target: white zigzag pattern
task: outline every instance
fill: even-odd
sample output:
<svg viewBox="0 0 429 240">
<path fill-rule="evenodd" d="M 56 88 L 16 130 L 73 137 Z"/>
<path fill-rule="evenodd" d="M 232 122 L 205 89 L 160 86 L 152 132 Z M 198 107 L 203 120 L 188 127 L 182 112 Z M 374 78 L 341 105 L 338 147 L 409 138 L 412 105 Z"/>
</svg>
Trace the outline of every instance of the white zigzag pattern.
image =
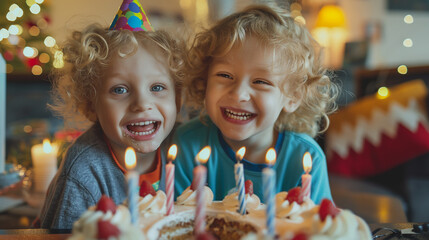
<svg viewBox="0 0 429 240">
<path fill-rule="evenodd" d="M 407 107 L 404 107 L 396 102 L 392 102 L 387 112 L 382 111 L 378 108 L 374 109 L 369 120 L 362 117 L 358 118 L 355 129 L 349 124 L 343 124 L 340 132 L 329 132 L 327 135 L 327 154 L 332 154 L 334 151 L 342 157 L 346 157 L 349 153 L 350 148 L 358 152 L 362 151 L 364 139 L 368 139 L 369 142 L 376 146 L 380 144 L 382 133 L 383 133 L 392 138 L 396 137 L 397 130 L 400 123 L 410 130 L 412 133 L 416 131 L 420 121 L 428 130 L 429 128 L 428 119 L 424 111 L 423 113 L 416 99 L 410 99 Z"/>
</svg>

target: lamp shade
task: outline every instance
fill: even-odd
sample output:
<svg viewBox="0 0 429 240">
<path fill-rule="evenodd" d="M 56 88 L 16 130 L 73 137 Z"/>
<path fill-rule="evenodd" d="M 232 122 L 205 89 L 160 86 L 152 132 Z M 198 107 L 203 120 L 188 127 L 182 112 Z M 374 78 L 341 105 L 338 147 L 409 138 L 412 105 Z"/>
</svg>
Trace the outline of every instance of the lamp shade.
<svg viewBox="0 0 429 240">
<path fill-rule="evenodd" d="M 320 28 L 324 27 L 327 28 L 347 28 L 347 25 L 345 15 L 342 9 L 339 7 L 335 5 L 325 5 L 320 11 L 318 14 L 315 25 L 315 28 Z"/>
</svg>

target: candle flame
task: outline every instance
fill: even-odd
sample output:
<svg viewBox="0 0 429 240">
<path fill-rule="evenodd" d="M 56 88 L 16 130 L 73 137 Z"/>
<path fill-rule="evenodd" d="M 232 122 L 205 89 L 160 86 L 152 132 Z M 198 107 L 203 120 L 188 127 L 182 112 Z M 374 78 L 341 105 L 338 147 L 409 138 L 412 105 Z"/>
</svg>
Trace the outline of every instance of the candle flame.
<svg viewBox="0 0 429 240">
<path fill-rule="evenodd" d="M 52 151 L 52 147 L 50 143 L 49 139 L 44 139 L 43 142 L 43 151 L 46 153 L 51 153 Z"/>
<path fill-rule="evenodd" d="M 310 153 L 308 152 L 306 152 L 303 156 L 303 167 L 305 172 L 308 173 L 311 171 L 312 167 L 312 158 Z"/>
<path fill-rule="evenodd" d="M 177 146 L 178 145 L 174 144 L 169 148 L 168 153 L 168 159 L 171 161 L 175 160 L 177 153 Z"/>
<path fill-rule="evenodd" d="M 136 155 L 134 149 L 132 147 L 128 147 L 126 150 L 125 155 L 125 160 L 126 168 L 129 170 L 131 170 L 135 168 L 136 166 Z"/>
<path fill-rule="evenodd" d="M 267 152 L 266 155 L 266 163 L 269 164 L 274 165 L 274 164 L 276 161 L 276 152 L 274 148 L 270 148 Z"/>
<path fill-rule="evenodd" d="M 237 162 L 240 162 L 243 158 L 245 154 L 246 150 L 246 149 L 244 146 L 242 147 L 237 151 L 236 156 Z"/>
<path fill-rule="evenodd" d="M 208 160 L 210 156 L 211 150 L 212 149 L 208 146 L 204 147 L 197 155 L 197 161 L 202 164 L 206 163 Z"/>
</svg>

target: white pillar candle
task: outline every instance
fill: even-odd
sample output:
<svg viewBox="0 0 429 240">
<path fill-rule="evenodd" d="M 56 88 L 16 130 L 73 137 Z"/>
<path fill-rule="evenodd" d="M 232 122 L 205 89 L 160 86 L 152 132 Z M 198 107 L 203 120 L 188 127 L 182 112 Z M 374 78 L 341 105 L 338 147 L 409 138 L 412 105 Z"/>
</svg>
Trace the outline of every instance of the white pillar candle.
<svg viewBox="0 0 429 240">
<path fill-rule="evenodd" d="M 35 186 L 35 192 L 46 192 L 50 183 L 55 175 L 57 170 L 57 156 L 58 148 L 56 144 L 51 145 L 48 139 L 44 139 L 43 144 L 38 144 L 34 145 L 31 149 L 31 154 L 33 166 L 33 182 Z"/>
</svg>

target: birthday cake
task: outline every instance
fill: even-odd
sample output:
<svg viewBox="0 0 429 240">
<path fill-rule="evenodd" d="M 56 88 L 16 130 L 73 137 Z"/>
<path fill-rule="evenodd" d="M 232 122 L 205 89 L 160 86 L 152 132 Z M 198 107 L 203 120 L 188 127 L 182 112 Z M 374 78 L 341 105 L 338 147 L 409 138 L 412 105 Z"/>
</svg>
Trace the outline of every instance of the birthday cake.
<svg viewBox="0 0 429 240">
<path fill-rule="evenodd" d="M 162 191 L 154 191 L 150 184 L 142 184 L 138 203 L 139 215 L 139 225 L 135 228 L 130 222 L 130 213 L 125 205 L 114 206 L 114 204 L 103 199 L 95 206 L 88 209 L 74 225 L 72 239 L 190 239 L 194 237 L 195 214 L 196 204 L 196 191 L 190 186 L 178 197 L 174 207 L 174 213 L 166 217 L 166 194 Z M 329 199 L 324 199 L 319 206 L 314 204 L 312 200 L 303 196 L 302 189 L 298 187 L 286 192 L 281 192 L 276 195 L 275 237 L 276 239 L 372 239 L 368 225 L 359 217 L 348 210 L 338 209 Z M 206 212 L 206 236 L 202 239 L 268 239 L 266 227 L 266 205 L 261 203 L 259 197 L 253 194 L 252 183 L 246 180 L 246 215 L 238 214 L 238 193 L 232 193 L 220 201 L 213 201 L 213 194 L 209 187 L 204 188 Z M 106 228 L 100 222 L 109 222 L 108 232 Z"/>
</svg>

